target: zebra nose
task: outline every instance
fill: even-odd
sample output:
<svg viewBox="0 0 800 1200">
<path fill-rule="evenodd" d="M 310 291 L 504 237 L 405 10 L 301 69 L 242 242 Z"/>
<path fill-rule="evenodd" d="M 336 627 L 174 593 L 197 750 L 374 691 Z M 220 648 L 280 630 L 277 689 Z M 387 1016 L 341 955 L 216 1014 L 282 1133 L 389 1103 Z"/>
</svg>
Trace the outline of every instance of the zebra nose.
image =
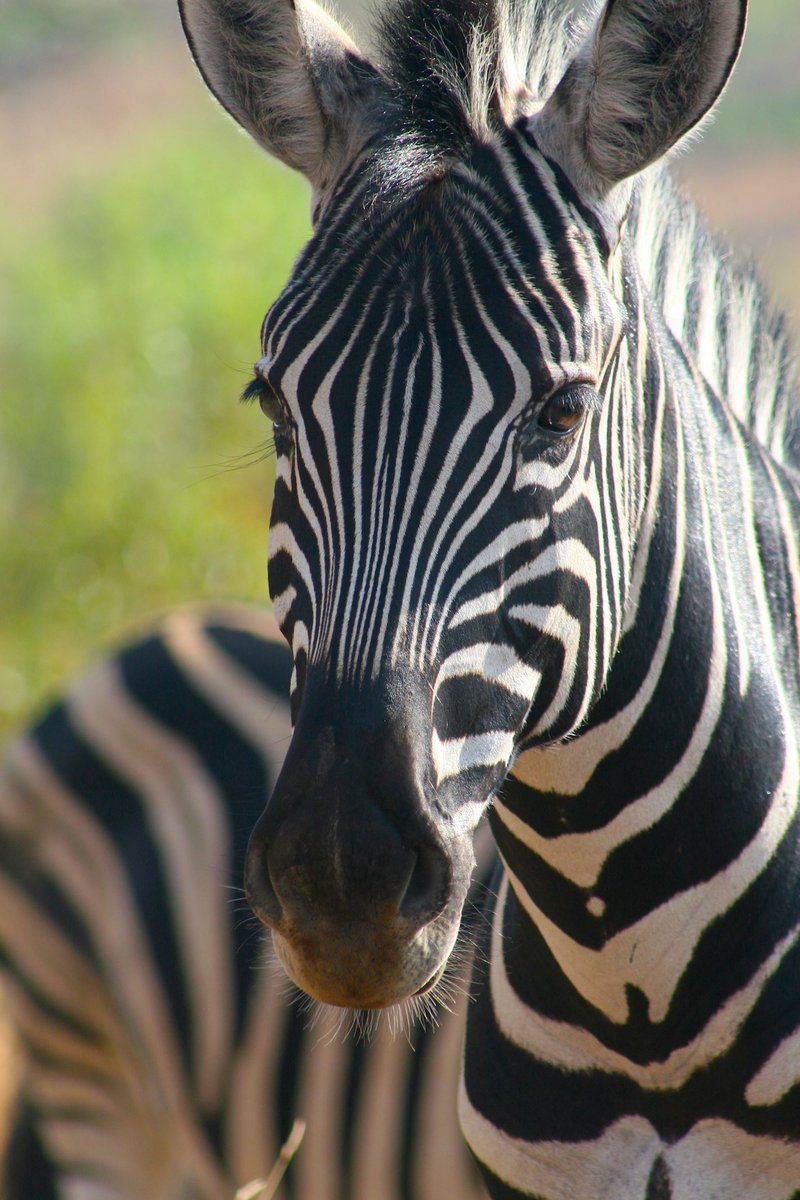
<svg viewBox="0 0 800 1200">
<path fill-rule="evenodd" d="M 394 829 L 385 829 L 385 818 L 378 822 L 374 835 L 364 841 L 362 855 L 345 846 L 322 847 L 302 830 L 279 830 L 273 839 L 262 836 L 257 825 L 248 848 L 245 872 L 245 889 L 250 906 L 265 924 L 282 931 L 289 926 L 297 930 L 310 923 L 329 920 L 345 925 L 390 920 L 412 933 L 432 922 L 447 907 L 453 870 L 444 849 L 426 839 L 408 848 Z"/>
<path fill-rule="evenodd" d="M 415 859 L 397 908 L 400 917 L 420 929 L 435 919 L 446 908 L 451 881 L 451 869 L 449 861 L 441 848 L 429 843 L 415 847 Z"/>
<path fill-rule="evenodd" d="M 249 842 L 245 860 L 245 873 L 244 884 L 247 901 L 258 918 L 265 924 L 271 927 L 280 925 L 281 907 L 271 879 L 268 859 L 269 843 L 258 838 L 255 831 Z"/>
</svg>

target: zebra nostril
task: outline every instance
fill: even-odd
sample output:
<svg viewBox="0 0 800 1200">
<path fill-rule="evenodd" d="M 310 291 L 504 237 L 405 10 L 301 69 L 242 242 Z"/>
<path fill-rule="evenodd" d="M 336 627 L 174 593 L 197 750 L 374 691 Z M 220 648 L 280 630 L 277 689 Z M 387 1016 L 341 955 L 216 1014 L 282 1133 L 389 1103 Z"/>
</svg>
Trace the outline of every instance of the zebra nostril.
<svg viewBox="0 0 800 1200">
<path fill-rule="evenodd" d="M 415 848 L 416 859 L 397 909 L 401 917 L 414 923 L 421 928 L 440 914 L 447 904 L 450 882 L 450 868 L 445 854 L 436 846 L 423 844 Z"/>
<path fill-rule="evenodd" d="M 282 914 L 282 910 L 271 879 L 268 858 L 269 843 L 250 841 L 245 862 L 245 892 L 248 903 L 260 920 L 269 925 L 279 924 Z"/>
</svg>

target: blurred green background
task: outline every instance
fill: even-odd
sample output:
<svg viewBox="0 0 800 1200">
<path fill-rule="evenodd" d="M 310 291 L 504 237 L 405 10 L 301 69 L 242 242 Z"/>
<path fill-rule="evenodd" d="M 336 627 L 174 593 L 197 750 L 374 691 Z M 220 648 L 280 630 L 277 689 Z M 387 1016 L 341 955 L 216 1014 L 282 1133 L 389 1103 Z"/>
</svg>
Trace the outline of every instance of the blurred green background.
<svg viewBox="0 0 800 1200">
<path fill-rule="evenodd" d="M 171 0 L 0 0 L 0 166 L 3 213 L 0 242 L 0 736 L 43 702 L 87 658 L 151 617 L 181 602 L 211 597 L 266 603 L 266 534 L 272 471 L 263 417 L 235 403 L 257 355 L 260 322 L 308 232 L 306 185 L 259 154 L 212 105 L 184 50 Z M 713 220 L 759 257 L 779 297 L 800 312 L 800 19 L 795 0 L 757 0 L 740 69 L 715 126 L 679 166 Z"/>
</svg>

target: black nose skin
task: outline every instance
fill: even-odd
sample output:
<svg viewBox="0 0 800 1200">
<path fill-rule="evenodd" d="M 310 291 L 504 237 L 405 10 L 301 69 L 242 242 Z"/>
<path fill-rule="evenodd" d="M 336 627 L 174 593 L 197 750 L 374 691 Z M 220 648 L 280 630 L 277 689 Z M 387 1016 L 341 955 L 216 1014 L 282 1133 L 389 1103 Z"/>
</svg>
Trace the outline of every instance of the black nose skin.
<svg viewBox="0 0 800 1200">
<path fill-rule="evenodd" d="M 277 824 L 266 813 L 251 836 L 246 865 L 246 891 L 253 910 L 267 924 L 282 931 L 286 925 L 305 926 L 309 921 L 352 926 L 386 919 L 406 926 L 410 934 L 433 920 L 447 905 L 452 871 L 444 849 L 420 831 L 410 846 L 387 814 L 378 807 L 354 801 L 349 812 L 343 813 L 339 803 L 327 814 L 311 803 L 295 807 L 287 819 Z"/>
<path fill-rule="evenodd" d="M 414 930 L 424 927 L 446 908 L 453 882 L 453 866 L 432 814 L 430 692 L 424 680 L 407 676 L 385 679 L 369 693 L 332 682 L 312 666 L 308 672 L 294 736 L 275 790 L 251 837 L 246 864 L 246 890 L 253 909 L 268 924 L 283 933 L 287 925 L 308 927 L 308 922 L 355 925 L 387 920 Z"/>
<path fill-rule="evenodd" d="M 418 928 L 422 928 L 436 918 L 447 906 L 452 877 L 452 868 L 448 857 L 438 844 L 430 842 L 418 845 L 415 849 L 415 862 L 398 906 L 399 916 Z"/>
<path fill-rule="evenodd" d="M 269 927 L 279 928 L 281 921 L 281 907 L 272 883 L 269 870 L 268 855 L 269 843 L 259 836 L 257 824 L 249 840 L 245 861 L 245 871 L 244 884 L 247 901 L 258 918 Z"/>
</svg>

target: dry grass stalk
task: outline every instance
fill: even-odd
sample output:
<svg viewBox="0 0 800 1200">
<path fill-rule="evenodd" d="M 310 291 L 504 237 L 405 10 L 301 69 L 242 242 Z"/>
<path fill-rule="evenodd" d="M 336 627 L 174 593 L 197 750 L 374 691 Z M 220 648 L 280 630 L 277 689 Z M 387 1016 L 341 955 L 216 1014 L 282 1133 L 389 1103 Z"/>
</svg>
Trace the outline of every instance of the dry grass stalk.
<svg viewBox="0 0 800 1200">
<path fill-rule="evenodd" d="M 306 1122 L 298 1117 L 295 1121 L 289 1136 L 282 1148 L 275 1164 L 266 1180 L 256 1180 L 237 1191 L 235 1200 L 273 1200 L 278 1188 L 289 1165 L 299 1148 L 306 1130 Z"/>
</svg>

